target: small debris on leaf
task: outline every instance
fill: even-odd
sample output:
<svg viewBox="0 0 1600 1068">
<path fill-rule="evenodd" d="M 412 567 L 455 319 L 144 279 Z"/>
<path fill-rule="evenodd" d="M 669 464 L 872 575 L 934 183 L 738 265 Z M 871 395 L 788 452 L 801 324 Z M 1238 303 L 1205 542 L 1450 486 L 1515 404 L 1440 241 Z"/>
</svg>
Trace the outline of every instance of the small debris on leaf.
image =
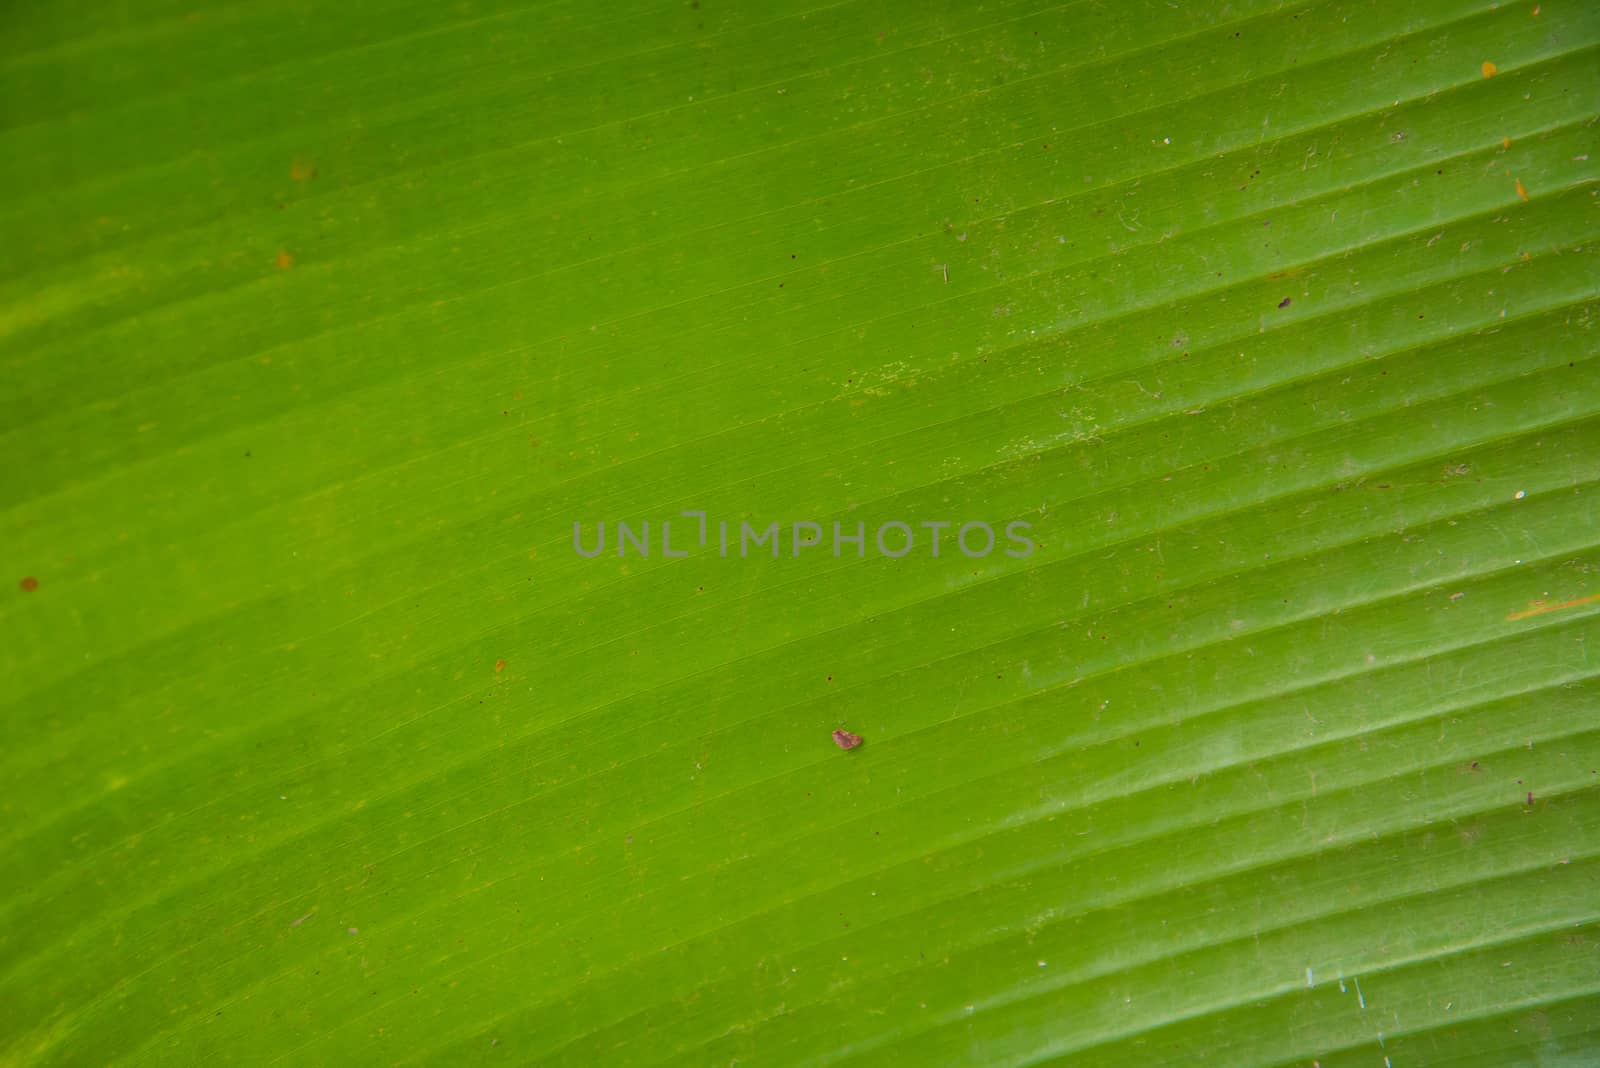
<svg viewBox="0 0 1600 1068">
<path fill-rule="evenodd" d="M 1291 297 L 1285 297 L 1282 301 L 1278 303 L 1277 308 L 1282 309 L 1288 307 L 1291 303 Z"/>
<path fill-rule="evenodd" d="M 864 742 L 862 737 L 839 727 L 832 732 L 832 739 L 839 748 L 846 750 L 851 750 L 860 746 Z"/>
</svg>

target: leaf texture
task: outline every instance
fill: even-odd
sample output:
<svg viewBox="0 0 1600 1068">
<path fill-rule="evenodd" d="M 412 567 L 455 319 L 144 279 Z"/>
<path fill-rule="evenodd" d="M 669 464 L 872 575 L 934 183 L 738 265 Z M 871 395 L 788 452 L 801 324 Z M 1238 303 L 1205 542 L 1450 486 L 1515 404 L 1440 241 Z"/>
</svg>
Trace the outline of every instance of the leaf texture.
<svg viewBox="0 0 1600 1068">
<path fill-rule="evenodd" d="M 0 555 L 10 570 L 0 601 L 0 1064 L 1370 1065 L 1589 1064 L 1600 1058 L 1600 534 L 1600 373 L 1595 331 L 1600 8 L 1584 2 L 1338 1 L 653 2 L 130 3 L 8 6 L 0 25 Z M 718 527 L 774 523 L 778 555 L 718 551 Z M 974 521 L 1002 532 L 994 552 L 969 555 L 957 537 Z M 652 553 L 616 552 L 620 523 L 653 529 Z M 613 539 L 593 558 L 574 551 L 573 523 Z M 1027 523 L 1032 553 L 1007 554 L 1010 523 Z M 822 545 L 794 549 L 794 524 L 814 524 Z"/>
</svg>

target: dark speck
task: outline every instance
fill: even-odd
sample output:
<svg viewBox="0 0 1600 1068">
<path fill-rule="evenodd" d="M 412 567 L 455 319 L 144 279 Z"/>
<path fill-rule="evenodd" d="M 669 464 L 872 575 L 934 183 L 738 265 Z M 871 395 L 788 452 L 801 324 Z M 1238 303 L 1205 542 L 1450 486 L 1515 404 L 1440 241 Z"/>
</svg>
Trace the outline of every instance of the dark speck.
<svg viewBox="0 0 1600 1068">
<path fill-rule="evenodd" d="M 1286 297 L 1276 306 L 1280 309 L 1287 308 L 1291 303 L 1291 298 Z"/>
</svg>

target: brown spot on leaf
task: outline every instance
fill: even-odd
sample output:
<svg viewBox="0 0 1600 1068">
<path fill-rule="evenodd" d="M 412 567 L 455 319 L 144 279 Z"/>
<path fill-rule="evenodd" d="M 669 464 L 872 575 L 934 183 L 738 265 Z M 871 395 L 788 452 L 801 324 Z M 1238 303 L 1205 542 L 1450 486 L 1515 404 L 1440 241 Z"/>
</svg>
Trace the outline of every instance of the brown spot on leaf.
<svg viewBox="0 0 1600 1068">
<path fill-rule="evenodd" d="M 1542 599 L 1531 601 L 1526 610 L 1510 614 L 1505 618 L 1509 621 L 1519 620 L 1533 616 L 1582 606 L 1600 601 L 1600 594 L 1594 594 L 1584 597 L 1552 604 Z"/>
<path fill-rule="evenodd" d="M 1520 179 L 1515 179 L 1515 187 L 1518 197 L 1524 202 L 1529 201 L 1530 197 Z"/>
<path fill-rule="evenodd" d="M 39 584 L 38 579 L 33 576 L 26 576 L 19 581 L 19 588 L 24 592 L 33 592 L 38 589 Z"/>
<path fill-rule="evenodd" d="M 1498 68 L 1492 61 L 1484 60 L 1481 66 L 1481 70 L 1483 78 L 1492 78 L 1497 72 Z"/>
<path fill-rule="evenodd" d="M 852 750 L 862 745 L 863 741 L 862 737 L 839 727 L 832 732 L 832 739 L 839 748 L 846 750 Z"/>
<path fill-rule="evenodd" d="M 280 250 L 276 256 L 275 263 L 278 269 L 283 270 L 287 270 L 291 268 L 295 262 L 293 256 L 285 250 Z"/>
<path fill-rule="evenodd" d="M 313 162 L 305 157 L 297 157 L 291 162 L 290 173 L 291 179 L 296 182 L 306 182 L 316 177 L 317 171 Z"/>
<path fill-rule="evenodd" d="M 506 661 L 503 659 L 497 659 L 494 670 L 497 674 L 502 672 L 506 665 Z"/>
</svg>

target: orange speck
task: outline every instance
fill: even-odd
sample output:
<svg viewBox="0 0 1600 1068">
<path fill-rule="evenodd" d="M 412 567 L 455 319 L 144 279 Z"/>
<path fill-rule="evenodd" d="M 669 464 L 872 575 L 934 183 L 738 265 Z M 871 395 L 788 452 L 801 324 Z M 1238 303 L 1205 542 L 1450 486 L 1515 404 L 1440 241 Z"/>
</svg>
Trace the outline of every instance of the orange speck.
<svg viewBox="0 0 1600 1068">
<path fill-rule="evenodd" d="M 1485 78 L 1492 78 L 1497 72 L 1497 66 L 1492 61 L 1484 60 L 1481 66 L 1482 76 Z"/>
<path fill-rule="evenodd" d="M 503 659 L 498 659 L 495 664 L 495 671 L 497 674 L 503 671 L 506 665 L 506 661 Z"/>
<path fill-rule="evenodd" d="M 1524 611 L 1511 614 L 1506 617 L 1508 621 L 1518 620 L 1532 616 L 1579 606 L 1600 601 L 1600 593 L 1585 597 L 1555 604 L 1547 604 L 1542 601 L 1532 602 L 1533 606 Z"/>
<path fill-rule="evenodd" d="M 28 576 L 21 579 L 19 583 L 20 589 L 24 592 L 34 592 L 38 587 L 39 583 L 36 577 Z"/>
<path fill-rule="evenodd" d="M 277 267 L 281 270 L 288 270 L 294 265 L 294 258 L 291 254 L 284 250 L 280 250 L 277 255 L 275 261 Z"/>
<path fill-rule="evenodd" d="M 1531 260 L 1531 254 L 1525 251 L 1520 254 L 1520 258 L 1524 261 L 1528 261 Z"/>
<path fill-rule="evenodd" d="M 305 157 L 297 157 L 291 162 L 290 173 L 291 179 L 296 182 L 305 182 L 315 177 L 317 172 L 314 163 Z"/>
<path fill-rule="evenodd" d="M 1515 187 L 1518 197 L 1523 201 L 1529 201 L 1530 197 L 1519 178 L 1515 182 Z"/>
<path fill-rule="evenodd" d="M 1507 136 L 1502 138 L 1502 145 L 1503 149 L 1509 149 L 1511 146 L 1511 139 Z"/>
</svg>

